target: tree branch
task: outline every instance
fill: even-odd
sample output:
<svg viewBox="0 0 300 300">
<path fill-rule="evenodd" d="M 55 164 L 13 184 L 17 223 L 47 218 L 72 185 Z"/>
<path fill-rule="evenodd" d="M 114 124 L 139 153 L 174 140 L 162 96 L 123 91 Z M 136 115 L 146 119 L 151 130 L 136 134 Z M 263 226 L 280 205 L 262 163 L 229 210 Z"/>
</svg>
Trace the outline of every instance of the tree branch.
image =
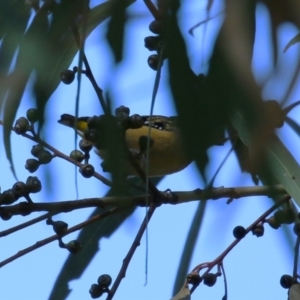
<svg viewBox="0 0 300 300">
<path fill-rule="evenodd" d="M 8 235 L 17 231 L 25 228 L 35 224 L 52 216 L 54 214 L 50 213 L 47 213 L 43 215 L 26 222 L 25 222 L 21 224 L 0 232 L 0 238 Z"/>
<path fill-rule="evenodd" d="M 71 156 L 66 155 L 58 150 L 39 138 L 37 135 L 33 136 L 26 133 L 20 135 L 35 142 L 42 145 L 43 146 L 51 151 L 55 154 L 55 156 L 59 157 L 75 165 L 80 168 L 83 165 L 70 157 Z M 100 174 L 96 172 L 94 172 L 93 177 L 97 178 L 99 180 L 106 185 L 111 187 L 112 186 L 112 182 Z M 3 121 L 1 119 L 0 121 L 0 125 L 3 125 Z M 14 128 L 11 128 L 12 131 L 15 131 Z"/>
<path fill-rule="evenodd" d="M 266 196 L 270 197 L 276 195 L 282 195 L 287 193 L 281 184 L 273 187 L 265 186 L 226 188 L 222 187 L 205 190 L 197 189 L 185 192 L 179 191 L 172 192 L 168 191 L 161 193 L 160 200 L 156 199 L 152 195 L 148 195 L 148 201 L 147 199 L 147 195 L 123 197 L 112 197 L 94 198 L 46 203 L 33 203 L 23 202 L 13 205 L 0 207 L 0 215 L 4 214 L 19 215 L 27 215 L 33 212 L 47 211 L 53 213 L 69 212 L 73 210 L 92 207 L 108 208 L 112 206 L 122 208 L 136 206 L 148 206 L 155 201 L 156 205 L 165 204 L 180 204 L 193 201 L 210 200 L 215 200 L 223 198 L 236 199 L 253 196 Z"/>
<path fill-rule="evenodd" d="M 121 210 L 117 208 L 113 208 L 101 214 L 95 216 L 91 218 L 86 221 L 82 222 L 77 225 L 70 228 L 66 230 L 66 232 L 60 235 L 54 235 L 52 236 L 37 242 L 33 245 L 17 252 L 16 254 L 0 262 L 0 268 L 13 261 L 20 257 L 25 255 L 30 252 L 31 252 L 47 244 L 56 240 L 60 239 L 68 234 L 76 231 L 81 229 L 86 226 L 104 218 L 110 215 L 119 211 Z"/>
<path fill-rule="evenodd" d="M 243 238 L 236 238 L 218 257 L 211 262 L 203 263 L 202 263 L 194 268 L 192 272 L 196 272 L 199 273 L 202 269 L 207 268 L 205 272 L 202 276 L 202 277 L 206 274 L 210 272 L 215 266 L 222 264 L 224 259 L 227 255 L 242 239 Z M 273 212 L 277 208 L 290 200 L 290 196 L 286 194 L 286 196 L 275 204 L 264 213 L 248 227 L 245 230 L 245 235 L 246 235 L 256 226 L 260 223 L 265 221 L 266 217 Z M 197 286 L 193 286 L 191 290 L 191 294 L 193 293 Z"/>
</svg>

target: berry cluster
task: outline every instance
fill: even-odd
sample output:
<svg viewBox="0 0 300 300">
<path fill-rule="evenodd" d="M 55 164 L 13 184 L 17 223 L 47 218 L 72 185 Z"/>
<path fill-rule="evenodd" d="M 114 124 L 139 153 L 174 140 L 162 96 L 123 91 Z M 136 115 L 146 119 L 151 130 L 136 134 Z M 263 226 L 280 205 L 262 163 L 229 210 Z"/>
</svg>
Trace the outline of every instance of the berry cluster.
<svg viewBox="0 0 300 300">
<path fill-rule="evenodd" d="M 32 201 L 29 196 L 30 193 L 37 193 L 41 190 L 42 186 L 40 181 L 37 177 L 33 176 L 29 176 L 26 181 L 26 183 L 25 183 L 21 181 L 16 182 L 11 189 L 6 190 L 1 193 L 0 194 L 0 205 L 9 205 L 13 203 L 19 199 L 19 198 L 24 197 L 30 204 Z M 8 220 L 13 216 L 6 210 L 1 210 L 0 213 L 0 217 L 4 220 Z"/>
<path fill-rule="evenodd" d="M 155 34 L 158 34 L 155 36 L 149 36 L 144 39 L 145 47 L 150 51 L 156 51 L 157 53 L 158 54 L 153 54 L 148 57 L 148 64 L 153 70 L 157 70 L 159 65 L 159 55 L 162 50 L 165 46 L 164 31 L 165 33 L 164 24 L 161 20 L 155 20 L 151 22 L 149 26 L 149 30 Z M 165 54 L 165 50 L 164 48 L 163 59 L 167 58 L 166 57 Z"/>
<path fill-rule="evenodd" d="M 141 128 L 144 124 L 142 117 L 136 114 L 130 116 L 130 109 L 124 106 L 120 106 L 115 111 L 115 116 L 108 115 L 93 116 L 87 120 L 87 129 L 83 132 L 84 139 L 80 141 L 79 148 L 85 153 L 84 156 L 88 158 L 88 153 L 94 145 L 99 151 L 110 149 L 114 151 L 113 161 L 119 161 L 120 165 L 124 161 L 126 161 L 126 154 L 128 150 L 125 141 L 125 133 L 127 129 L 136 129 Z M 112 168 L 108 154 L 101 165 L 104 172 L 110 172 Z M 86 164 L 80 170 L 83 176 L 88 177 L 92 173 L 91 166 L 92 165 Z M 75 154 L 81 159 L 82 155 L 78 153 Z M 141 139 L 141 148 L 144 144 Z"/>
<path fill-rule="evenodd" d="M 101 297 L 104 293 L 109 293 L 109 287 L 112 281 L 112 279 L 110 275 L 104 274 L 100 276 L 99 277 L 97 281 L 99 283 L 95 284 L 92 284 L 90 289 L 89 292 L 91 296 L 93 299 Z"/>
<path fill-rule="evenodd" d="M 42 164 L 46 164 L 50 163 L 53 157 L 53 155 L 47 150 L 45 150 L 43 146 L 39 144 L 37 144 L 32 147 L 31 152 L 32 155 L 38 159 L 32 158 L 26 160 L 25 168 L 31 173 L 35 172 L 39 167 Z"/>
</svg>

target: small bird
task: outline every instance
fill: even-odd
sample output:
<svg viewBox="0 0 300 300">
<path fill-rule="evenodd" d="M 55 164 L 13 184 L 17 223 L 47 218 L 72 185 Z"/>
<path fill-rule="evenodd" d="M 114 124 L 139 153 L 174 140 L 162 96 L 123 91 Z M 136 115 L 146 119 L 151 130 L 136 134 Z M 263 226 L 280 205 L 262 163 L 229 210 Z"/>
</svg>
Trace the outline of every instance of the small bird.
<svg viewBox="0 0 300 300">
<path fill-rule="evenodd" d="M 139 116 L 142 120 L 143 123 L 141 127 L 132 129 L 132 128 L 126 129 L 125 134 L 125 138 L 127 146 L 139 164 L 142 169 L 146 172 L 146 151 L 142 151 L 140 140 L 141 137 L 148 137 L 149 130 L 149 126 L 151 126 L 151 133 L 150 140 L 152 144 L 149 151 L 148 177 L 162 176 L 178 172 L 188 166 L 193 161 L 186 153 L 181 135 L 177 125 L 177 121 L 178 117 L 157 116 Z M 59 123 L 72 128 L 76 130 L 81 137 L 84 137 L 84 131 L 88 129 L 88 125 L 89 117 L 81 117 L 75 118 L 74 116 L 67 114 L 63 114 L 58 122 Z M 98 147 L 100 146 L 94 144 L 98 155 L 105 160 L 105 146 Z M 135 170 L 131 166 L 126 168 L 127 176 L 136 176 L 137 174 Z M 101 127 L 96 129 L 101 131 Z"/>
</svg>

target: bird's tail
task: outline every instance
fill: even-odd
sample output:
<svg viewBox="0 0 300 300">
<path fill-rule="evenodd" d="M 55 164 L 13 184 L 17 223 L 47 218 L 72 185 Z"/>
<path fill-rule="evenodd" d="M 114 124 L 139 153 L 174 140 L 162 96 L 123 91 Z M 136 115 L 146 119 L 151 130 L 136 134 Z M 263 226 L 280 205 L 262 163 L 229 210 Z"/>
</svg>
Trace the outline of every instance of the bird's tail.
<svg viewBox="0 0 300 300">
<path fill-rule="evenodd" d="M 76 130 L 80 133 L 82 133 L 86 130 L 88 126 L 87 124 L 89 117 L 81 117 L 77 118 L 74 116 L 67 114 L 63 114 L 58 122 L 59 123 L 63 125 L 67 126 Z"/>
</svg>

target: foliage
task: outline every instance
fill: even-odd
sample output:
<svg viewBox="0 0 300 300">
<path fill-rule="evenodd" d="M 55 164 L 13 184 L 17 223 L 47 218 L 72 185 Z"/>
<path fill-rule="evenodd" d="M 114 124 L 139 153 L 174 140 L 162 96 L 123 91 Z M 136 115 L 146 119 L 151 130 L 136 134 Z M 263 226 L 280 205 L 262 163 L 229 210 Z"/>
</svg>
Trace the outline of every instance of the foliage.
<svg viewBox="0 0 300 300">
<path fill-rule="evenodd" d="M 52 203 L 32 201 L 32 194 L 40 192 L 44 182 L 36 177 L 28 177 L 26 183 L 16 180 L 11 189 L 2 190 L 0 196 L 0 215 L 3 221 L 8 221 L 16 215 L 26 216 L 38 211 L 46 211 L 46 214 L 0 233 L 2 237 L 44 220 L 53 227 L 55 235 L 39 242 L 0 262 L 1 267 L 26 254 L 55 240 L 70 253 L 54 285 L 49 299 L 66 299 L 71 291 L 69 285 L 72 280 L 79 279 L 99 251 L 99 242 L 113 235 L 140 206 L 149 207 L 142 223 L 112 284 L 91 284 L 90 294 L 93 299 L 104 294 L 109 300 L 118 294 L 119 286 L 153 215 L 165 204 L 180 204 L 191 201 L 199 201 L 186 241 L 182 241 L 183 249 L 173 291 L 174 300 L 192 299 L 194 291 L 202 285 L 214 286 L 220 276 L 225 278 L 225 291 L 223 299 L 227 299 L 227 284 L 223 262 L 228 253 L 251 231 L 257 237 L 263 236 L 266 224 L 277 230 L 281 225 L 295 223 L 294 232 L 297 237 L 293 273 L 282 277 L 281 285 L 296 292 L 299 239 L 299 219 L 297 211 L 300 204 L 300 167 L 294 154 L 287 143 L 279 138 L 277 132 L 285 123 L 291 126 L 299 139 L 300 126 L 290 116 L 291 111 L 300 104 L 293 99 L 291 104 L 287 105 L 288 97 L 297 80 L 300 64 L 289 84 L 288 91 L 284 99 L 262 99 L 264 85 L 259 85 L 253 75 L 251 63 L 257 30 L 256 21 L 257 1 L 225 1 L 224 21 L 213 45 L 207 74 L 196 74 L 193 70 L 185 35 L 189 28 L 181 28 L 180 13 L 184 0 L 158 1 L 157 7 L 150 1 L 144 0 L 145 4 L 155 20 L 150 25 L 150 29 L 156 36 L 145 37 L 145 47 L 156 53 L 148 57 L 149 67 L 157 71 L 153 90 L 150 117 L 131 114 L 129 108 L 121 106 L 115 110 L 114 83 L 102 90 L 93 69 L 99 62 L 89 60 L 85 47 L 86 40 L 105 21 L 107 26 L 102 28 L 105 40 L 110 49 L 114 61 L 109 71 L 115 76 L 128 54 L 124 46 L 131 40 L 126 34 L 126 27 L 133 17 L 128 11 L 135 11 L 134 1 L 110 0 L 90 8 L 89 1 L 54 0 L 32 1 L 1 1 L 0 11 L 4 12 L 0 19 L 0 73 L 2 77 L 0 84 L 0 104 L 3 132 L 3 149 L 16 179 L 19 167 L 13 160 L 12 134 L 18 133 L 19 137 L 38 144 L 31 152 L 34 157 L 27 159 L 25 169 L 33 173 L 60 158 L 78 167 L 81 175 L 86 178 L 95 178 L 110 188 L 105 197 Z M 190 264 L 207 209 L 207 200 L 227 197 L 231 203 L 233 199 L 261 194 L 272 198 L 275 202 L 248 227 L 237 226 L 234 230 L 234 241 L 215 259 L 208 263 L 200 262 L 190 270 Z M 69 157 L 47 142 L 49 138 L 45 129 L 48 116 L 47 106 L 54 92 L 58 90 L 61 82 L 74 87 L 77 79 L 76 112 L 75 121 L 88 120 L 79 118 L 80 92 L 83 76 L 87 77 L 98 98 L 102 112 L 101 116 L 89 119 L 85 129 L 79 130 L 84 139 L 79 144 L 81 151 L 74 150 Z M 203 190 L 176 192 L 158 190 L 157 185 L 163 178 L 147 178 L 151 168 L 151 151 L 158 143 L 149 124 L 174 132 L 174 127 L 178 128 L 188 157 L 195 161 L 199 173 L 204 183 Z M 253 186 L 245 188 L 215 189 L 215 180 L 226 160 L 222 163 L 217 171 L 209 172 L 211 146 L 223 147 L 227 144 L 235 155 L 242 172 L 247 172 L 252 178 Z M 278 52 L 276 32 L 282 22 L 292 22 L 299 27 L 299 21 L 295 14 L 300 8 L 296 1 L 265 1 L 264 5 L 270 13 L 274 71 L 278 66 Z M 178 118 L 152 117 L 154 104 L 159 90 L 162 69 L 168 72 L 168 82 L 178 114 Z M 95 208 L 87 220 L 69 228 L 66 222 L 52 220 L 53 215 L 87 207 Z M 141 128 L 145 124 L 149 126 L 148 136 L 139 137 L 137 149 L 128 148 L 125 143 L 126 133 Z M 98 172 L 99 166 L 91 162 L 91 146 L 96 147 L 100 154 L 103 149 L 108 153 L 102 164 L 103 172 L 109 171 L 111 178 Z M 192 32 L 212 21 L 210 14 L 217 1 L 208 1 L 203 9 L 206 19 L 193 27 Z M 27 111 L 27 118 L 18 116 L 27 92 L 32 94 L 35 108 Z M 81 229 L 77 238 L 67 243 L 63 243 L 64 236 Z M 299 33 L 286 44 L 285 51 L 299 42 Z M 75 67 L 71 65 L 77 52 L 80 58 Z M 127 180 L 125 172 L 139 176 Z M 24 197 L 27 202 L 14 203 Z M 75 125 L 72 120 L 67 126 Z M 77 189 L 77 181 L 72 188 Z"/>
</svg>

